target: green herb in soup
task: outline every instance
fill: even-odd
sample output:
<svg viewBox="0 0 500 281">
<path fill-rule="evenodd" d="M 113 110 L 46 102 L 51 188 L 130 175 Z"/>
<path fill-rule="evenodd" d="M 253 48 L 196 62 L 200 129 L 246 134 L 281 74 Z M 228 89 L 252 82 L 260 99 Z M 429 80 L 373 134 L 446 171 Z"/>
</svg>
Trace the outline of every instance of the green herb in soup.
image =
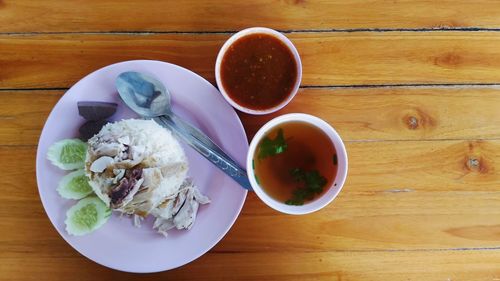
<svg viewBox="0 0 500 281">
<path fill-rule="evenodd" d="M 337 171 L 337 164 L 335 148 L 330 139 L 325 133 L 316 127 L 304 122 L 287 122 L 271 130 L 260 142 L 253 159 L 255 176 L 259 179 L 259 185 L 273 198 L 286 204 L 293 205 L 302 205 L 313 200 L 322 195 L 333 182 Z M 332 162 L 332 154 L 334 159 Z"/>
<path fill-rule="evenodd" d="M 284 134 L 282 129 L 279 129 L 277 135 L 274 139 L 269 138 L 268 136 L 264 137 L 259 146 L 259 157 L 260 159 L 267 158 L 265 157 L 276 155 L 285 152 L 287 148 L 287 144 L 285 138 L 284 139 Z"/>
<path fill-rule="evenodd" d="M 305 171 L 299 168 L 296 168 L 290 171 L 291 175 L 295 180 L 297 182 L 302 184 L 293 191 L 293 197 L 285 202 L 285 204 L 292 205 L 303 205 L 306 200 L 312 200 L 316 194 L 321 194 L 327 182 L 326 178 L 319 174 L 318 170 L 309 171 Z"/>
</svg>

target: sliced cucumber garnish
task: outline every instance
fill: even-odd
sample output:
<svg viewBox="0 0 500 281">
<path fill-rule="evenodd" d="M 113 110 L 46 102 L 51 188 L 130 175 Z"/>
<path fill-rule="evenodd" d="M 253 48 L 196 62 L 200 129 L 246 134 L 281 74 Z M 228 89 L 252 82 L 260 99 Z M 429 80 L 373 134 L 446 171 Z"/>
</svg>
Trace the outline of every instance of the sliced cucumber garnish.
<svg viewBox="0 0 500 281">
<path fill-rule="evenodd" d="M 81 169 L 70 173 L 64 176 L 60 181 L 57 190 L 60 195 L 64 198 L 69 199 L 74 199 L 76 200 L 81 199 L 92 193 L 93 191 L 92 187 L 89 185 L 87 176 L 85 174 L 85 170 Z"/>
<path fill-rule="evenodd" d="M 107 222 L 111 214 L 111 211 L 98 197 L 92 196 L 83 199 L 69 209 L 66 214 L 66 218 L 65 222 L 66 226 L 66 230 L 69 234 L 79 236 L 92 232 L 99 228 Z"/>
<path fill-rule="evenodd" d="M 50 147 L 48 151 L 47 158 L 56 166 L 64 170 L 72 170 L 82 168 L 84 167 L 87 145 L 86 143 L 78 139 L 65 139 L 55 143 Z"/>
</svg>

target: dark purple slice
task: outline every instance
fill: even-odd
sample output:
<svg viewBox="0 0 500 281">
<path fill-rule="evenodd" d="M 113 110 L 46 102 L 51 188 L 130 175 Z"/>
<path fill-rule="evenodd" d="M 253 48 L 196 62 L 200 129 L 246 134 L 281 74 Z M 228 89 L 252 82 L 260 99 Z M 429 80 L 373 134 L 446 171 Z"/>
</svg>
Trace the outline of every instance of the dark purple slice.
<svg viewBox="0 0 500 281">
<path fill-rule="evenodd" d="M 88 121 L 82 125 L 79 129 L 80 137 L 83 141 L 86 141 L 92 137 L 100 131 L 102 127 L 108 123 L 108 121 L 106 120 L 98 120 L 96 121 Z"/>
<path fill-rule="evenodd" d="M 87 120 L 94 121 L 106 119 L 112 116 L 116 112 L 117 104 L 115 103 L 104 102 L 88 101 L 78 101 L 77 104 L 80 117 L 81 116 Z"/>
</svg>

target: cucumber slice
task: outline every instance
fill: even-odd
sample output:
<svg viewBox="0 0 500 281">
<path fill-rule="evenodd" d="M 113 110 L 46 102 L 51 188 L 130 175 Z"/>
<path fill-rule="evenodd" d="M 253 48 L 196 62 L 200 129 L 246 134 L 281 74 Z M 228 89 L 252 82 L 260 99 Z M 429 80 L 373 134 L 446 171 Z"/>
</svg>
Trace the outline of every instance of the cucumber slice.
<svg viewBox="0 0 500 281">
<path fill-rule="evenodd" d="M 92 187 L 89 185 L 87 176 L 85 174 L 85 170 L 81 169 L 70 173 L 64 176 L 60 181 L 57 190 L 60 195 L 64 198 L 69 199 L 74 199 L 76 200 L 81 199 L 92 193 L 93 191 Z"/>
<path fill-rule="evenodd" d="M 99 228 L 107 222 L 111 214 L 111 211 L 98 197 L 92 196 L 81 200 L 67 211 L 65 223 L 67 232 L 72 235 L 79 236 L 87 234 L 94 231 Z"/>
<path fill-rule="evenodd" d="M 85 167 L 84 166 L 87 148 L 87 144 L 79 139 L 65 139 L 59 141 L 55 143 L 50 147 L 48 151 L 47 158 L 56 166 L 64 170 L 73 170 Z"/>
</svg>

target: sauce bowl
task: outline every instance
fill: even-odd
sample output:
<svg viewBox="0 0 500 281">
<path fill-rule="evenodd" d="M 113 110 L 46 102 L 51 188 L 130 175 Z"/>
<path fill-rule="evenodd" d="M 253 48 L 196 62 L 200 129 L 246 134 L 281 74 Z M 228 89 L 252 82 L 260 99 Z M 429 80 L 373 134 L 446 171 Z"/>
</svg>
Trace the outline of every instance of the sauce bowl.
<svg viewBox="0 0 500 281">
<path fill-rule="evenodd" d="M 215 72 L 216 82 L 219 90 L 227 102 L 240 111 L 250 114 L 259 115 L 268 114 L 277 111 L 287 105 L 293 98 L 296 95 L 300 85 L 302 76 L 302 66 L 300 57 L 297 50 L 293 44 L 286 36 L 279 32 L 272 29 L 261 27 L 253 27 L 251 28 L 245 29 L 238 32 L 231 36 L 224 44 L 221 48 L 216 59 Z M 261 109 L 253 109 L 240 104 L 229 95 L 222 82 L 221 67 L 224 56 L 233 43 L 234 43 L 241 38 L 253 34 L 263 34 L 270 35 L 282 42 L 290 51 L 296 63 L 296 68 L 297 74 L 295 83 L 292 88 L 289 95 L 280 103 L 269 108 Z"/>
<path fill-rule="evenodd" d="M 311 213 L 320 210 L 334 200 L 341 190 L 347 177 L 348 163 L 347 153 L 343 141 L 333 127 L 323 120 L 317 117 L 311 115 L 299 113 L 292 113 L 283 115 L 273 119 L 264 125 L 256 134 L 251 142 L 247 156 L 247 173 L 252 187 L 258 197 L 266 204 L 270 207 L 280 212 L 288 214 L 299 215 Z M 289 122 L 304 122 L 316 127 L 325 133 L 331 141 L 335 149 L 337 157 L 337 173 L 331 185 L 326 187 L 327 191 L 312 201 L 307 202 L 302 205 L 288 205 L 275 199 L 269 195 L 256 179 L 253 162 L 254 156 L 257 150 L 257 147 L 263 138 L 271 131 L 282 124 Z"/>
</svg>

